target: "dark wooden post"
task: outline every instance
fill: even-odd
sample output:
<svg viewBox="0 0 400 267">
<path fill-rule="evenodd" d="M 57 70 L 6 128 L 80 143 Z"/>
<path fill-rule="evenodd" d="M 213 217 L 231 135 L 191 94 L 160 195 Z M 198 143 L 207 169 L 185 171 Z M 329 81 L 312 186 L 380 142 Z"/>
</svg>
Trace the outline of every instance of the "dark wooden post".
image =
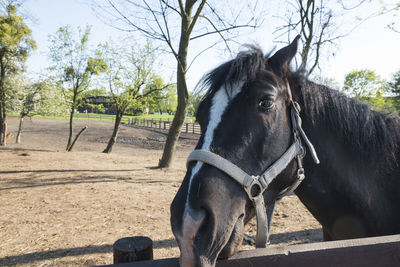
<svg viewBox="0 0 400 267">
<path fill-rule="evenodd" d="M 160 117 L 159 124 L 159 129 L 161 129 L 161 119 Z"/>
<path fill-rule="evenodd" d="M 143 236 L 136 236 L 132 237 L 128 237 L 122 238 L 116 241 L 113 246 L 113 260 L 114 264 L 130 262 L 148 260 L 153 260 L 153 243 L 151 239 L 147 237 Z"/>
<path fill-rule="evenodd" d="M 185 123 L 186 125 L 185 124 L 186 128 L 186 133 L 188 133 L 188 123 Z"/>
<path fill-rule="evenodd" d="M 193 123 L 192 126 L 192 132 L 194 135 L 195 131 L 195 123 Z"/>
</svg>

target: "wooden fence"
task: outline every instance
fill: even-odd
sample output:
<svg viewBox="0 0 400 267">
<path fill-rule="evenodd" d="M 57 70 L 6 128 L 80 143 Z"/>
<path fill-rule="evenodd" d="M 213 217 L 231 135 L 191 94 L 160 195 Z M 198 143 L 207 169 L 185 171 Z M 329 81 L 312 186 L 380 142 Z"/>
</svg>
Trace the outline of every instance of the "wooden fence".
<svg viewBox="0 0 400 267">
<path fill-rule="evenodd" d="M 136 118 L 126 117 L 122 117 L 122 123 L 144 127 L 157 129 L 164 130 L 169 130 L 172 122 L 169 119 L 165 121 L 161 119 L 158 120 L 154 119 Z M 74 116 L 77 118 L 84 119 L 88 119 L 88 120 L 92 119 L 110 121 L 115 122 L 115 115 L 95 114 L 97 115 L 80 113 Z M 181 131 L 182 133 L 201 134 L 200 125 L 197 123 L 190 122 L 186 122 L 183 126 Z"/>
<path fill-rule="evenodd" d="M 171 120 L 164 121 L 160 119 L 161 120 L 157 120 L 151 119 L 152 120 L 141 118 L 129 118 L 128 120 L 128 124 L 135 125 L 143 127 L 159 129 L 165 130 L 169 130 L 172 122 L 169 121 Z M 181 131 L 182 133 L 201 134 L 200 125 L 197 123 L 186 122 L 183 126 Z"/>
<path fill-rule="evenodd" d="M 299 267 L 323 267 L 327 266 L 332 267 L 340 267 L 344 266 L 357 267 L 396 267 L 400 266 L 400 235 L 393 235 L 389 236 L 385 236 L 337 241 L 295 245 L 289 246 L 250 250 L 240 252 L 228 260 L 222 260 L 217 262 L 217 267 L 237 266 L 240 267 L 249 266 L 256 267 L 260 266 Z M 179 267 L 179 260 L 176 258 L 146 261 L 141 261 L 111 265 L 106 265 L 109 267 L 113 266 L 118 267 Z"/>
</svg>

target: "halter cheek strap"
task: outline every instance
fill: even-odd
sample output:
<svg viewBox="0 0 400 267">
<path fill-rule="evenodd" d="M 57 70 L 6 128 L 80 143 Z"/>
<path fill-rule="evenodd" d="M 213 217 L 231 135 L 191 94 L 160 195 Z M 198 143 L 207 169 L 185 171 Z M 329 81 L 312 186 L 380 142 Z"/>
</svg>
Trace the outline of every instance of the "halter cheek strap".
<svg viewBox="0 0 400 267">
<path fill-rule="evenodd" d="M 303 140 L 307 146 L 316 164 L 320 163 L 314 148 L 302 128 L 302 122 L 300 116 L 300 108 L 297 102 L 293 101 L 289 84 L 287 84 L 287 88 L 290 102 L 290 113 L 292 124 L 292 128 L 294 139 L 293 143 L 279 159 L 269 167 L 261 175 L 250 175 L 234 164 L 226 159 L 208 150 L 194 150 L 189 156 L 187 160 L 187 165 L 193 161 L 200 161 L 210 165 L 222 171 L 232 178 L 241 185 L 242 185 L 250 200 L 252 201 L 256 211 L 257 224 L 256 247 L 261 248 L 266 247 L 269 233 L 268 226 L 268 221 L 263 194 L 276 177 L 285 169 L 292 160 L 297 159 L 297 166 L 298 168 L 295 180 L 291 185 L 279 193 L 277 200 L 293 192 L 305 178 L 304 171 L 302 164 L 302 159 L 305 155 L 305 151 L 301 141 Z"/>
</svg>

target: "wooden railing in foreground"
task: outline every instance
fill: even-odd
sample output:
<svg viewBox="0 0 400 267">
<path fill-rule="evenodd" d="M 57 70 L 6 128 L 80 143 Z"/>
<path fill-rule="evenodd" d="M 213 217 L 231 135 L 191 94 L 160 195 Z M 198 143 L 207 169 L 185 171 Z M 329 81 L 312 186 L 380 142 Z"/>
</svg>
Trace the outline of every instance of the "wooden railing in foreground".
<svg viewBox="0 0 400 267">
<path fill-rule="evenodd" d="M 261 266 L 298 267 L 324 267 L 328 266 L 347 267 L 396 267 L 400 266 L 400 235 L 392 235 L 390 236 L 385 236 L 337 241 L 295 245 L 289 246 L 250 250 L 240 252 L 233 257 L 227 260 L 222 260 L 217 262 L 217 267 L 238 266 L 250 266 L 254 267 Z M 112 265 L 106 265 L 109 267 L 113 266 L 118 267 L 179 267 L 179 262 L 177 258 L 165 259 L 146 261 L 142 261 Z"/>
</svg>

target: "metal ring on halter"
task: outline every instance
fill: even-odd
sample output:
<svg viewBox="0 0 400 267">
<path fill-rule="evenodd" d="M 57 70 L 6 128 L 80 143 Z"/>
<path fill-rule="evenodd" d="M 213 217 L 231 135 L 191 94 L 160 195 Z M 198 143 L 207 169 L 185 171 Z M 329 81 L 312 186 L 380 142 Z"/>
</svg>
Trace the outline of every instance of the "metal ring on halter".
<svg viewBox="0 0 400 267">
<path fill-rule="evenodd" d="M 298 155 L 299 158 L 302 159 L 305 157 L 306 153 L 306 151 L 303 145 L 300 143 L 300 149 Z"/>
<path fill-rule="evenodd" d="M 245 190 L 250 200 L 253 201 L 258 198 L 261 197 L 263 197 L 262 194 L 263 193 L 265 189 L 259 180 L 260 176 L 250 176 L 254 179 L 253 180 L 249 186 L 244 186 L 244 190 Z M 255 187 L 253 186 L 257 186 L 259 190 L 255 196 L 252 193 L 252 189 Z"/>
</svg>

